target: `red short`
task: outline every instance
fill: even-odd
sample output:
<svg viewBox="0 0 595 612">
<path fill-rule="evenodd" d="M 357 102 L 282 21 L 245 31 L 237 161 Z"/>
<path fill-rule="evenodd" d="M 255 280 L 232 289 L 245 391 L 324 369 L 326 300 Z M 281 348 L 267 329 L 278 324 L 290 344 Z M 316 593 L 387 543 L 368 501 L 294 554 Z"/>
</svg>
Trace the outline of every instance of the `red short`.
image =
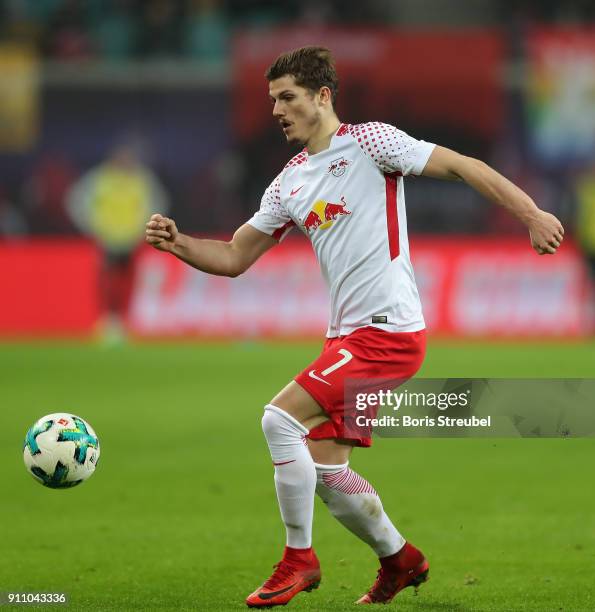
<svg viewBox="0 0 595 612">
<path fill-rule="evenodd" d="M 368 447 L 372 444 L 371 433 L 354 426 L 357 413 L 354 399 L 357 392 L 371 393 L 383 389 L 392 390 L 413 376 L 421 366 L 425 353 L 425 331 L 392 333 L 373 327 L 363 327 L 348 335 L 327 339 L 320 356 L 294 379 L 314 398 L 329 416 L 329 420 L 311 430 L 308 437 L 312 439 L 339 439 L 354 440 L 357 446 Z"/>
</svg>

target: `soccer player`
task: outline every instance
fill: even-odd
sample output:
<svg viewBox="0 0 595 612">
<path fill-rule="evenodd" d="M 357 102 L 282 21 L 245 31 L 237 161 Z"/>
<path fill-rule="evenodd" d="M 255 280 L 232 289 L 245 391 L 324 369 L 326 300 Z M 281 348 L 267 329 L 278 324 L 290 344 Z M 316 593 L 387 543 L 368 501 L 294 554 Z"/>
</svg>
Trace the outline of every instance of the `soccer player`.
<svg viewBox="0 0 595 612">
<path fill-rule="evenodd" d="M 319 563 L 312 547 L 313 498 L 317 492 L 337 520 L 372 548 L 381 561 L 377 579 L 357 604 L 388 603 L 402 588 L 420 585 L 428 576 L 429 564 L 421 551 L 405 540 L 389 518 L 373 486 L 349 468 L 348 461 L 354 447 L 370 447 L 370 433 L 352 428 L 353 410 L 344 385 L 375 379 L 403 381 L 414 375 L 422 363 L 425 349 L 425 327 L 409 255 L 405 212 L 404 177 L 411 174 L 465 182 L 488 199 L 508 209 L 527 227 L 532 247 L 540 254 L 553 254 L 562 242 L 564 230 L 556 217 L 539 209 L 528 195 L 483 162 L 412 137 L 390 125 L 376 122 L 353 125 L 340 122 L 334 109 L 339 84 L 330 51 L 322 47 L 306 47 L 280 55 L 266 73 L 273 113 L 289 143 L 305 147 L 289 161 L 264 192 L 259 211 L 233 235 L 231 242 L 196 239 L 180 233 L 172 219 L 154 214 L 147 224 L 146 241 L 205 273 L 237 277 L 296 226 L 309 237 L 329 288 L 331 305 L 327 339 L 321 354 L 265 406 L 262 427 L 271 453 L 278 501 L 287 536 L 285 551 L 273 574 L 245 600 L 249 607 L 284 605 L 300 592 L 317 588 L 321 578 Z"/>
</svg>

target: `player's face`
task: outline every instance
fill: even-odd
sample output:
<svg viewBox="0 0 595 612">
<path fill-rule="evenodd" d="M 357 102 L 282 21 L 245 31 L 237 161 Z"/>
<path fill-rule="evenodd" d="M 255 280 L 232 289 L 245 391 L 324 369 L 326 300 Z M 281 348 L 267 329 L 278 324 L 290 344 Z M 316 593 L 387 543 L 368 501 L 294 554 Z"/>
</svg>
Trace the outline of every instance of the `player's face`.
<svg viewBox="0 0 595 612">
<path fill-rule="evenodd" d="M 269 82 L 269 93 L 273 109 L 273 116 L 278 120 L 289 143 L 306 144 L 310 138 L 321 124 L 321 112 L 318 97 L 307 89 L 295 84 L 295 78 L 289 74 Z"/>
</svg>

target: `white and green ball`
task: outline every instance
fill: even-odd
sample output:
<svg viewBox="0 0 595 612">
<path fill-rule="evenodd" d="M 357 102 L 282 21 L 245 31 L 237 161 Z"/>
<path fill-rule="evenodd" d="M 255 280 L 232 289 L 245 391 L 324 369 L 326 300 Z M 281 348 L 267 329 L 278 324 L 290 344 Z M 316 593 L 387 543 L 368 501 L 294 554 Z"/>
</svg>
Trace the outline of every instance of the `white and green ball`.
<svg viewBox="0 0 595 612">
<path fill-rule="evenodd" d="M 94 472 L 100 456 L 100 447 L 98 438 L 92 427 L 82 418 L 69 413 L 55 413 L 40 418 L 28 431 L 25 440 L 23 453 L 25 465 L 33 477 L 43 485 L 52 488 L 69 488 L 77 485 L 88 479 Z"/>
</svg>

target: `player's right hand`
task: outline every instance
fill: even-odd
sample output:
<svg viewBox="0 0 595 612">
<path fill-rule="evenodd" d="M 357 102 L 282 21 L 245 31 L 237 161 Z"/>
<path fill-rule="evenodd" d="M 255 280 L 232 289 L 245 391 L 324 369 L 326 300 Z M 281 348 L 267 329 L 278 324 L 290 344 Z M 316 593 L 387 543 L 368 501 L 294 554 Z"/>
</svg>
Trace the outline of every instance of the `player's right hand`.
<svg viewBox="0 0 595 612">
<path fill-rule="evenodd" d="M 146 242 L 155 248 L 159 250 L 170 252 L 175 244 L 177 237 L 179 233 L 175 223 L 172 219 L 163 216 L 159 214 L 154 214 L 146 224 L 145 237 Z"/>
<path fill-rule="evenodd" d="M 528 227 L 532 246 L 539 255 L 554 254 L 561 244 L 564 236 L 564 228 L 558 219 L 554 215 L 539 209 L 536 215 L 528 224 Z"/>
</svg>

